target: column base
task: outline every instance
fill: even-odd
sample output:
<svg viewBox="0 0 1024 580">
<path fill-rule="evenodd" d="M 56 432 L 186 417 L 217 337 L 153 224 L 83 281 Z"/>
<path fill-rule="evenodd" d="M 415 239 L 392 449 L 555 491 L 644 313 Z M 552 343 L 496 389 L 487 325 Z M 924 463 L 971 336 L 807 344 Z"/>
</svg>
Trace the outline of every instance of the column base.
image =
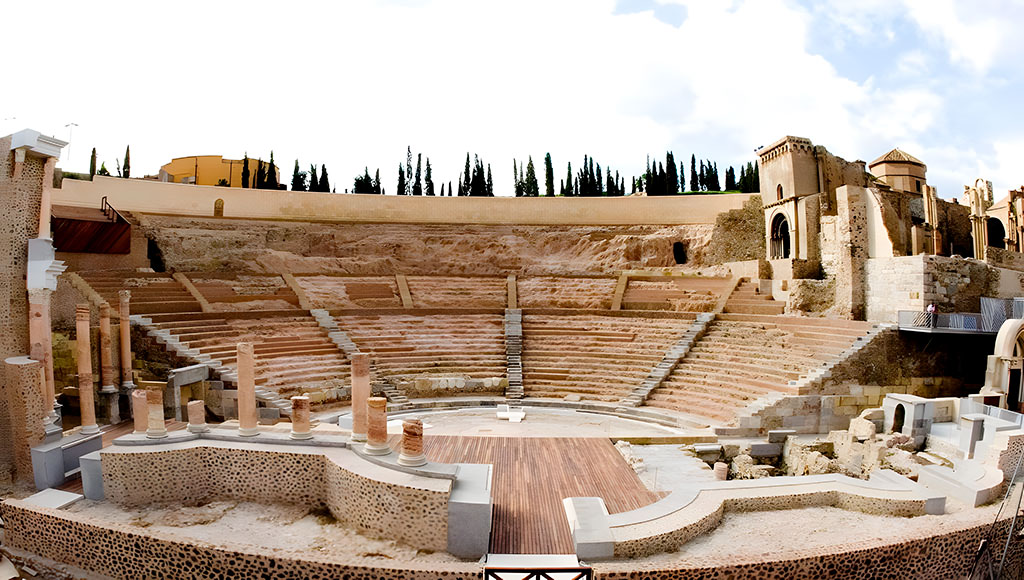
<svg viewBox="0 0 1024 580">
<path fill-rule="evenodd" d="M 99 425 L 85 425 L 87 426 L 82 426 L 80 432 L 85 435 L 90 435 L 95 434 L 100 432 Z"/>
<path fill-rule="evenodd" d="M 386 443 L 366 443 L 363 448 L 364 453 L 368 455 L 386 455 L 391 453 L 392 451 Z"/>
<path fill-rule="evenodd" d="M 251 437 L 256 436 L 260 433 L 258 428 L 241 428 L 241 426 L 238 430 L 238 435 L 244 437 Z"/>
<path fill-rule="evenodd" d="M 205 433 L 210 431 L 209 426 L 206 424 L 199 425 L 195 425 L 189 424 L 186 429 L 191 433 Z"/>
<path fill-rule="evenodd" d="M 313 434 L 309 431 L 303 432 L 296 432 L 292 431 L 289 437 L 294 440 L 307 440 L 313 438 Z"/>
<path fill-rule="evenodd" d="M 61 426 L 47 420 L 44 424 L 44 431 L 45 435 L 44 440 L 47 443 L 53 442 L 61 439 L 63 434 Z"/>
<path fill-rule="evenodd" d="M 105 394 L 111 394 L 118 393 L 118 390 L 116 386 L 112 384 L 108 385 L 101 386 L 101 387 L 99 392 Z"/>
<path fill-rule="evenodd" d="M 165 430 L 160 431 L 146 430 L 146 437 L 149 439 L 160 439 L 168 437 L 168 432 Z"/>
<path fill-rule="evenodd" d="M 363 433 L 352 433 L 350 436 L 350 442 L 365 443 L 367 440 L 367 434 Z"/>
<path fill-rule="evenodd" d="M 121 388 L 124 389 L 128 390 L 135 389 L 136 385 L 131 381 L 123 381 L 121 384 Z"/>
<path fill-rule="evenodd" d="M 416 467 L 424 465 L 428 462 L 424 454 L 420 454 L 415 456 L 411 456 L 400 453 L 397 463 L 403 466 Z"/>
</svg>

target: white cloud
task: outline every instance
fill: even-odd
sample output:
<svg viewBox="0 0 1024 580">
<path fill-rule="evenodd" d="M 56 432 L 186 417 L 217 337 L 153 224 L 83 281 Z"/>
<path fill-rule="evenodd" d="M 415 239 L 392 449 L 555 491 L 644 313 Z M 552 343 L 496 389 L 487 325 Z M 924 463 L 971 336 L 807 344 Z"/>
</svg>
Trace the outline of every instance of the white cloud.
<svg viewBox="0 0 1024 580">
<path fill-rule="evenodd" d="M 1016 26 L 1012 19 L 1006 19 L 1007 14 L 993 15 L 987 11 L 979 10 L 973 1 L 965 11 L 966 3 L 957 4 L 952 0 L 904 0 L 909 15 L 924 31 L 939 36 L 947 47 L 951 61 L 980 74 L 987 72 L 999 55 L 1004 43 L 1010 38 L 1016 37 Z M 999 2 L 996 8 L 1000 8 L 1005 3 Z"/>
</svg>

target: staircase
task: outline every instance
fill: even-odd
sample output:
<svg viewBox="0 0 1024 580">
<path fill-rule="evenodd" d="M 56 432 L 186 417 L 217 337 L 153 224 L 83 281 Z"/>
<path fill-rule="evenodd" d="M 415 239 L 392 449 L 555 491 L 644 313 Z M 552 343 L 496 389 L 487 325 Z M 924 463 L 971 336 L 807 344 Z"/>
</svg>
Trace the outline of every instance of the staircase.
<svg viewBox="0 0 1024 580">
<path fill-rule="evenodd" d="M 664 381 L 674 369 L 682 358 L 686 356 L 694 344 L 703 334 L 708 324 L 715 319 L 713 314 L 698 314 L 697 318 L 679 339 L 665 354 L 662 359 L 652 370 L 642 384 L 632 391 L 629 396 L 620 401 L 620 406 L 631 407 L 638 407 L 643 405 L 648 395 Z"/>
<path fill-rule="evenodd" d="M 738 414 L 759 400 L 770 401 L 788 394 L 800 394 L 803 382 L 821 380 L 828 367 L 848 355 L 847 351 L 871 335 L 873 329 L 869 323 L 854 321 L 730 313 L 723 313 L 708 325 L 705 332 L 663 382 L 649 393 L 645 404 L 704 417 L 711 423 L 728 424 L 734 422 Z"/>
<path fill-rule="evenodd" d="M 745 314 L 780 315 L 785 312 L 785 304 L 774 300 L 770 293 L 760 293 L 758 281 L 752 281 L 748 278 L 743 278 L 729 297 L 722 312 L 728 313 Z"/>
<path fill-rule="evenodd" d="M 327 334 L 329 339 L 337 345 L 350 359 L 353 354 L 360 353 L 358 346 L 352 340 L 347 332 L 343 330 L 327 309 L 311 309 L 310 312 L 319 325 Z M 389 403 L 389 410 L 400 410 L 410 407 L 409 399 L 403 390 L 397 388 L 387 380 L 382 378 L 376 367 L 375 363 L 371 358 L 369 368 L 371 379 L 371 393 L 383 393 Z"/>
<path fill-rule="evenodd" d="M 522 356 L 522 309 L 505 309 L 504 330 L 507 367 L 506 372 L 508 383 L 505 394 L 507 401 L 520 401 L 524 398 Z"/>
</svg>

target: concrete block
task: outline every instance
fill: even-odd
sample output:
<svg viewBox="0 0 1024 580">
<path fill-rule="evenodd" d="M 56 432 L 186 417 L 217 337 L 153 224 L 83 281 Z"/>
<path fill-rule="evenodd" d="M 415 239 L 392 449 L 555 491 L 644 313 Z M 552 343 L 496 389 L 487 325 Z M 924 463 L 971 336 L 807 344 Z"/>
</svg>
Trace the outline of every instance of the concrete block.
<svg viewBox="0 0 1024 580">
<path fill-rule="evenodd" d="M 780 456 L 782 452 L 782 445 L 775 443 L 763 443 L 760 442 L 756 443 L 752 443 L 749 455 L 752 457 L 773 457 Z"/>
</svg>

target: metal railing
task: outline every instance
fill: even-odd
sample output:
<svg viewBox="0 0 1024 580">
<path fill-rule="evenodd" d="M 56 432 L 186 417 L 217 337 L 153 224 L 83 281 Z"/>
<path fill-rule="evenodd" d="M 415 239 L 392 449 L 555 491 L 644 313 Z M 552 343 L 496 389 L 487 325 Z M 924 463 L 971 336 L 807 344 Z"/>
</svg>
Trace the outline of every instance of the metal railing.
<svg viewBox="0 0 1024 580">
<path fill-rule="evenodd" d="M 121 221 L 128 224 L 128 221 L 121 213 L 108 203 L 106 195 L 101 198 L 101 210 L 111 222 Z"/>
<path fill-rule="evenodd" d="M 551 568 L 485 568 L 484 580 L 592 580 L 593 576 L 592 568 L 586 567 L 553 567 Z"/>
<path fill-rule="evenodd" d="M 934 313 L 915 311 L 898 311 L 898 326 L 902 330 L 938 331 L 949 332 L 978 333 L 997 333 L 999 327 L 979 313 Z"/>
</svg>

